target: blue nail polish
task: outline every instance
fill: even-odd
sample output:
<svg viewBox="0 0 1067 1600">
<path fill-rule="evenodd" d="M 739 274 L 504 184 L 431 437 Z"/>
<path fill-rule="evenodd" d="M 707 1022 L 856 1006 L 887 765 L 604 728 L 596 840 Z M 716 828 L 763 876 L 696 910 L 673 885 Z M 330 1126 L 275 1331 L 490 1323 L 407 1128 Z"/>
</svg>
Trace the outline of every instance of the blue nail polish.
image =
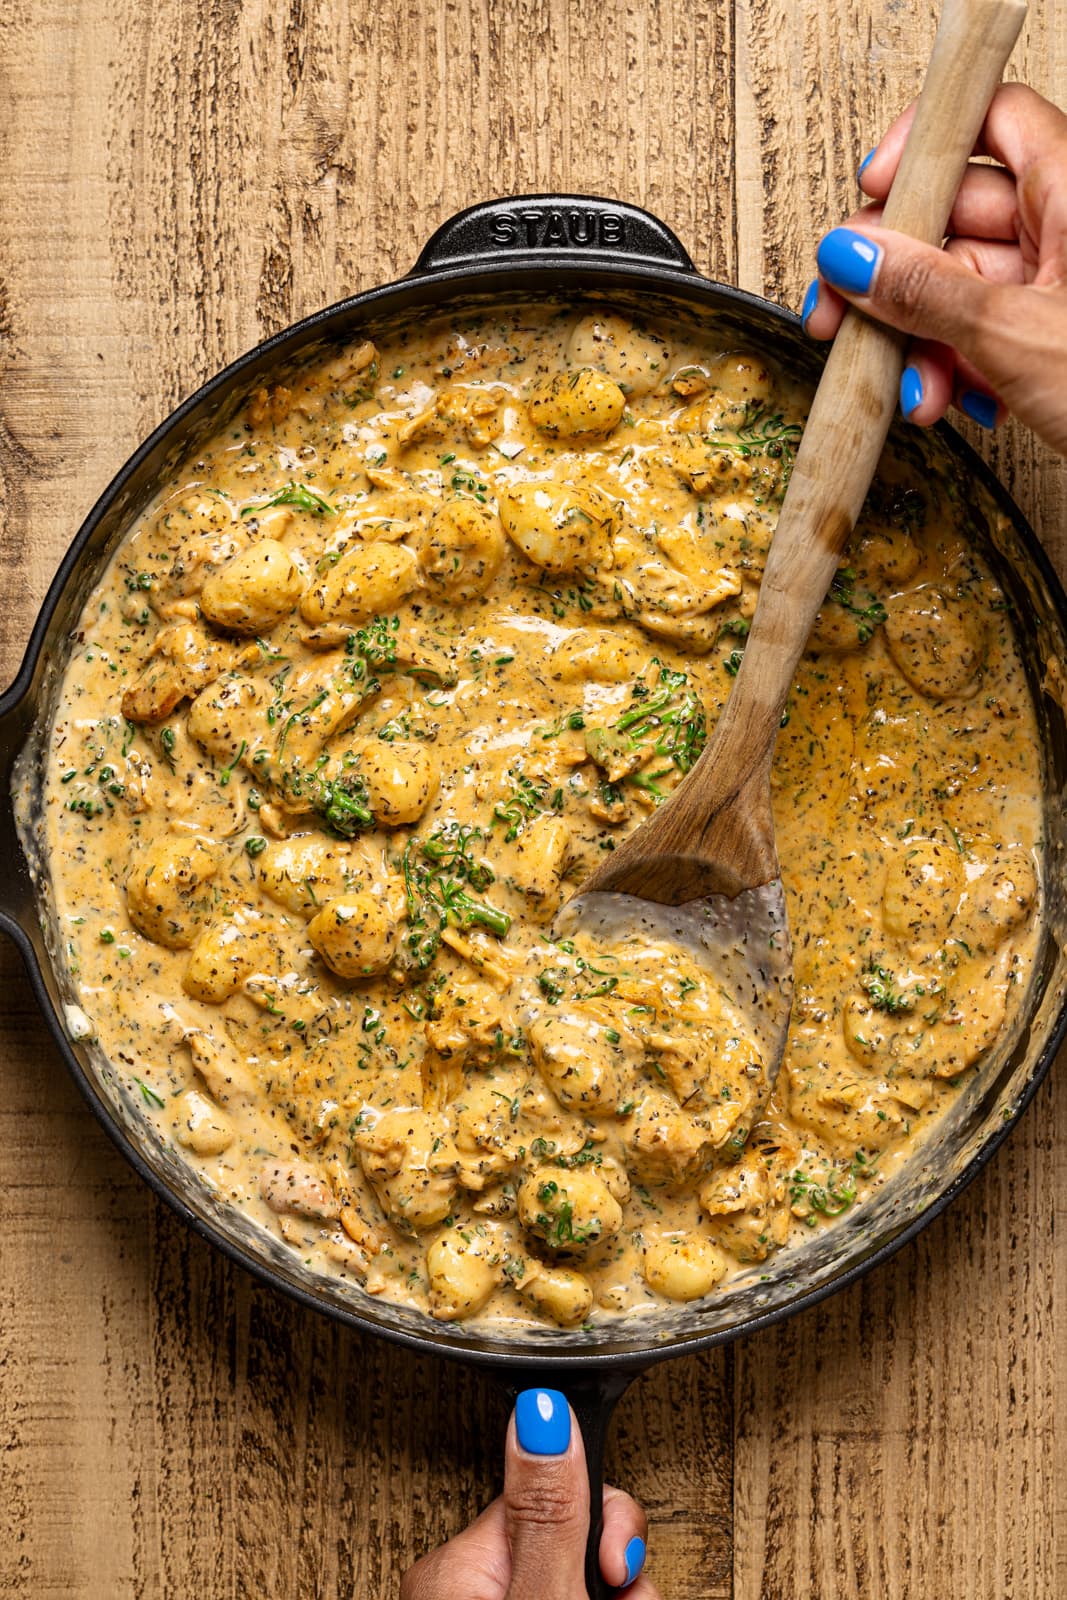
<svg viewBox="0 0 1067 1600">
<path fill-rule="evenodd" d="M 806 328 L 808 320 L 818 303 L 819 285 L 816 278 L 809 286 L 805 294 L 801 312 L 802 325 Z"/>
<path fill-rule="evenodd" d="M 520 1446 L 529 1454 L 551 1456 L 564 1454 L 569 1446 L 571 1434 L 570 1412 L 565 1396 L 557 1391 L 546 1389 L 529 1389 L 521 1392 L 516 1399 L 515 1410 L 516 1430 Z"/>
<path fill-rule="evenodd" d="M 646 1543 L 641 1537 L 635 1536 L 627 1545 L 624 1554 L 626 1566 L 625 1586 L 633 1583 L 643 1568 L 646 1555 Z"/>
<path fill-rule="evenodd" d="M 820 272 L 835 287 L 852 294 L 863 295 L 869 291 L 882 253 L 881 248 L 864 236 L 847 228 L 836 228 L 827 234 L 820 243 L 817 252 L 817 260 Z"/>
<path fill-rule="evenodd" d="M 913 366 L 907 366 L 903 371 L 900 382 L 900 408 L 905 418 L 909 418 L 923 401 L 923 387 L 920 372 Z"/>
<path fill-rule="evenodd" d="M 993 396 L 981 391 L 970 390 L 961 394 L 960 405 L 964 412 L 983 428 L 992 429 L 996 423 L 997 402 Z"/>
<path fill-rule="evenodd" d="M 857 171 L 857 179 L 859 179 L 877 152 L 878 146 L 876 146 L 870 150 L 861 163 Z"/>
</svg>

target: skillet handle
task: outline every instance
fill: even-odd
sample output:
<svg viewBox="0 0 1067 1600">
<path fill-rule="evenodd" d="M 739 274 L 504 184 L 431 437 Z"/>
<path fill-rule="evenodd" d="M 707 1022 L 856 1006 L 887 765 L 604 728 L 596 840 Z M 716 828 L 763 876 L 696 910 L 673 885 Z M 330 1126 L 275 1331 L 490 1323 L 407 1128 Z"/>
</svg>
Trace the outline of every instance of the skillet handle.
<svg viewBox="0 0 1067 1600">
<path fill-rule="evenodd" d="M 585 1582 L 589 1600 L 609 1600 L 621 1592 L 607 1583 L 599 1570 L 599 1551 L 603 1522 L 604 1457 L 608 1429 L 616 1404 L 637 1374 L 636 1370 L 615 1368 L 587 1371 L 574 1377 L 540 1367 L 526 1372 L 510 1369 L 504 1384 L 512 1403 L 520 1391 L 530 1388 L 553 1387 L 565 1395 L 578 1421 L 584 1443 L 590 1491 L 590 1525 L 585 1557 Z"/>
<path fill-rule="evenodd" d="M 552 261 L 595 261 L 599 265 L 629 261 L 642 261 L 695 273 L 694 263 L 672 229 L 642 208 L 593 196 L 567 195 L 531 195 L 487 201 L 463 210 L 444 222 L 425 244 L 411 272 L 413 276 L 478 262 L 488 265 L 514 258 L 542 266 Z"/>
</svg>

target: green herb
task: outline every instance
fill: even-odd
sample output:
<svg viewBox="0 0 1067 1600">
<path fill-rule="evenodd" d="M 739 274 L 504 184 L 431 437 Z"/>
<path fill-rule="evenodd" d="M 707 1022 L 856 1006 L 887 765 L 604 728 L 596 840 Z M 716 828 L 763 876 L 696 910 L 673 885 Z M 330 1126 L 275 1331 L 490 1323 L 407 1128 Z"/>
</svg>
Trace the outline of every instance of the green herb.
<svg viewBox="0 0 1067 1600">
<path fill-rule="evenodd" d="M 548 782 L 536 781 L 513 769 L 511 774 L 515 782 L 515 788 L 507 799 L 496 804 L 493 811 L 491 827 L 498 822 L 506 823 L 505 842 L 513 842 L 524 830 L 528 822 L 535 817 L 549 811 L 562 809 L 563 800 L 562 791 L 558 790 L 550 796 Z"/>
<path fill-rule="evenodd" d="M 164 757 L 172 773 L 176 770 L 174 755 L 176 744 L 176 737 L 175 730 L 170 726 L 164 726 L 160 733 L 160 742 Z"/>
<path fill-rule="evenodd" d="M 219 779 L 220 786 L 228 786 L 234 770 L 241 760 L 247 749 L 247 740 L 242 740 L 240 747 L 232 762 L 220 772 Z"/>
<path fill-rule="evenodd" d="M 671 670 L 653 658 L 649 666 L 660 669 L 653 685 L 643 675 L 633 683 L 629 708 L 612 724 L 586 729 L 586 747 L 591 758 L 607 770 L 613 782 L 619 778 L 653 794 L 658 800 L 665 797 L 656 782 L 674 768 L 684 774 L 690 772 L 706 743 L 706 719 L 703 705 L 684 672 Z M 657 756 L 669 763 L 660 771 L 643 775 L 634 770 L 647 764 Z"/>
<path fill-rule="evenodd" d="M 543 741 L 557 737 L 566 731 L 582 730 L 585 726 L 585 717 L 582 711 L 576 709 L 564 714 L 550 727 L 537 729 Z"/>
<path fill-rule="evenodd" d="M 894 974 L 872 961 L 860 979 L 861 984 L 873 1006 L 891 1015 L 913 1010 L 916 995 L 920 996 L 925 992 L 921 986 L 908 992 L 897 988 Z"/>
<path fill-rule="evenodd" d="M 318 784 L 314 794 L 314 808 L 334 833 L 344 838 L 352 838 L 375 823 L 368 793 L 364 780 L 357 774 L 352 774 Z"/>
<path fill-rule="evenodd" d="M 816 1225 L 818 1216 L 836 1217 L 851 1208 L 856 1199 L 859 1181 L 873 1175 L 876 1167 L 858 1150 L 845 1170 L 829 1168 L 822 1183 L 815 1182 L 810 1173 L 803 1168 L 796 1169 L 791 1177 L 790 1202 L 792 1206 L 806 1206 L 810 1214 L 803 1219 L 810 1228 Z"/>
<path fill-rule="evenodd" d="M 244 517 L 254 515 L 265 509 L 282 505 L 289 505 L 305 511 L 320 515 L 336 515 L 336 509 L 329 501 L 309 488 L 306 484 L 289 482 L 266 499 L 241 508 L 240 516 Z"/>
<path fill-rule="evenodd" d="M 886 622 L 887 614 L 884 604 L 869 595 L 870 603 L 865 607 L 856 604 L 854 591 L 856 575 L 853 569 L 845 567 L 838 570 L 832 581 L 828 595 L 828 599 L 856 617 L 859 643 L 866 643 L 872 638 L 876 628 Z"/>
<path fill-rule="evenodd" d="M 134 1076 L 134 1080 L 140 1090 L 146 1104 L 161 1109 L 165 1104 L 164 1098 L 138 1077 Z"/>
<path fill-rule="evenodd" d="M 263 853 L 266 848 L 267 840 L 260 836 L 250 836 L 245 841 L 244 847 L 247 854 L 253 858 L 257 857 Z"/>
<path fill-rule="evenodd" d="M 494 880 L 490 867 L 475 857 L 472 846 L 483 837 L 480 830 L 447 823 L 421 841 L 409 839 L 401 858 L 407 904 L 407 930 L 404 947 L 416 967 L 423 969 L 431 965 L 439 950 L 442 931 L 450 925 L 464 929 L 482 927 L 502 938 L 510 929 L 511 917 L 490 904 L 471 896 L 469 889 L 483 889 Z"/>
</svg>

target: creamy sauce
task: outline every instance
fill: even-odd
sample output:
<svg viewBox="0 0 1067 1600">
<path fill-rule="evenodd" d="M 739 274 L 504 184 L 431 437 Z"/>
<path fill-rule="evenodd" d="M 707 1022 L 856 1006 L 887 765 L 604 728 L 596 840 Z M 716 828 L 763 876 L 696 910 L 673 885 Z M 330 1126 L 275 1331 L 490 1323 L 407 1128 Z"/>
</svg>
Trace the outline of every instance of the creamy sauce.
<svg viewBox="0 0 1067 1600">
<path fill-rule="evenodd" d="M 792 692 L 774 766 L 776 824 L 795 956 L 796 998 L 785 1058 L 774 1090 L 758 1030 L 694 954 L 640 930 L 554 932 L 553 917 L 594 864 L 683 780 L 729 693 L 803 420 L 805 397 L 765 360 L 680 327 L 641 329 L 614 313 L 509 307 L 353 347 L 253 393 L 237 419 L 179 469 L 124 542 L 84 613 L 67 669 L 49 755 L 47 836 L 68 963 L 83 1016 L 158 1126 L 213 1190 L 279 1234 L 312 1266 L 446 1319 L 543 1320 L 567 1326 L 715 1292 L 798 1234 L 829 1225 L 886 1180 L 1009 1024 L 1032 971 L 1039 911 L 1040 763 L 1033 711 L 1001 592 L 963 536 L 959 512 L 937 481 L 917 484 L 888 461 L 819 619 Z"/>
</svg>

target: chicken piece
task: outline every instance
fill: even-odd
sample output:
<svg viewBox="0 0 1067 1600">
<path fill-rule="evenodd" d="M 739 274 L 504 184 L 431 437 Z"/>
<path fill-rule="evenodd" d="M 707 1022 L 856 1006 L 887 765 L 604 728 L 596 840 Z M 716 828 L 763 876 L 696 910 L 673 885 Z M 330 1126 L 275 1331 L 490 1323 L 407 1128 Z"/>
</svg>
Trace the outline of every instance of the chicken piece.
<svg viewBox="0 0 1067 1600">
<path fill-rule="evenodd" d="M 236 664 L 237 656 L 234 646 L 212 637 L 201 627 L 192 622 L 162 629 L 157 636 L 143 671 L 122 696 L 122 714 L 128 720 L 135 723 L 157 723 L 169 716 L 183 700 L 196 694 Z"/>
<path fill-rule="evenodd" d="M 170 949 L 185 949 L 193 943 L 199 928 L 211 913 L 213 902 L 210 881 L 218 871 L 219 861 L 217 851 L 202 839 L 171 835 L 154 841 L 135 858 L 126 885 L 127 907 L 131 922 L 146 937 Z"/>
<path fill-rule="evenodd" d="M 441 1222 L 449 1213 L 456 1194 L 458 1158 L 448 1119 L 441 1113 L 431 1113 L 415 1108 L 396 1108 L 386 1111 L 370 1128 L 358 1130 L 353 1141 L 359 1152 L 364 1171 L 388 1216 L 404 1231 L 409 1233 L 429 1228 Z"/>
<path fill-rule="evenodd" d="M 738 1164 L 718 1170 L 705 1181 L 699 1191 L 700 1206 L 709 1219 L 711 1234 L 716 1242 L 743 1262 L 762 1262 L 771 1251 L 785 1243 L 790 1225 L 785 1182 L 780 1173 L 772 1169 L 758 1149 L 748 1151 Z"/>
<path fill-rule="evenodd" d="M 333 1192 L 315 1168 L 300 1160 L 266 1161 L 261 1171 L 259 1182 L 260 1194 L 270 1208 L 277 1213 L 290 1213 L 316 1220 L 331 1221 L 339 1216 L 339 1208 Z"/>
<path fill-rule="evenodd" d="M 414 541 L 421 570 L 431 596 L 448 601 L 470 601 L 485 593 L 500 569 L 506 549 L 506 540 L 500 517 L 488 507 L 467 496 L 458 496 L 446 501 L 437 509 L 424 532 Z"/>
</svg>

